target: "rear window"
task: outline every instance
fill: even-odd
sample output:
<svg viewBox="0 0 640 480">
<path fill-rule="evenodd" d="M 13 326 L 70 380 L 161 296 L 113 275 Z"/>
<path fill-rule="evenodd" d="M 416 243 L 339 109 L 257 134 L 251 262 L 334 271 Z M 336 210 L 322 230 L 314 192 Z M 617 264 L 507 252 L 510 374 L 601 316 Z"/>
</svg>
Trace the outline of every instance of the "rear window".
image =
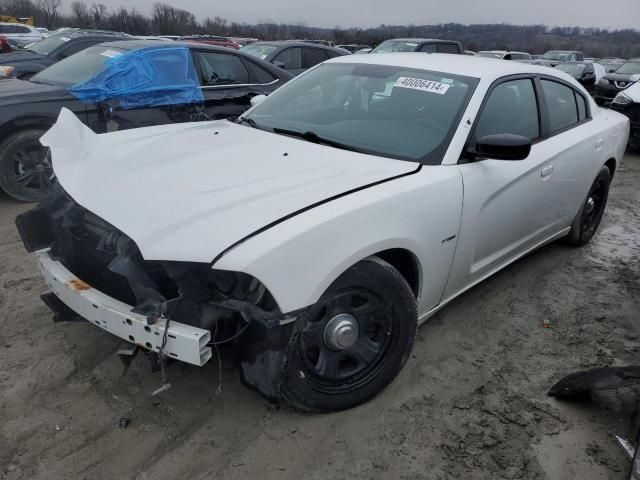
<svg viewBox="0 0 640 480">
<path fill-rule="evenodd" d="M 417 42 L 409 41 L 388 40 L 384 42 L 374 49 L 373 49 L 371 53 L 378 53 L 401 52 L 412 52 L 416 50 L 419 44 Z"/>
<path fill-rule="evenodd" d="M 550 129 L 552 134 L 578 123 L 578 107 L 576 103 L 576 96 L 573 89 L 567 86 L 557 82 L 546 80 L 541 80 L 542 86 L 549 112 L 549 117 Z"/>
<path fill-rule="evenodd" d="M 26 49 L 28 50 L 41 55 L 47 55 L 61 46 L 67 43 L 71 39 L 63 34 L 56 34 L 37 42 Z"/>
<path fill-rule="evenodd" d="M 32 81 L 67 87 L 82 83 L 88 80 L 104 70 L 105 64 L 108 60 L 127 52 L 127 50 L 106 46 L 94 46 L 80 52 L 54 64 L 33 77 Z"/>
<path fill-rule="evenodd" d="M 268 56 L 279 47 L 275 45 L 263 44 L 259 44 L 255 43 L 253 44 L 249 44 L 244 46 L 240 49 L 241 51 L 258 58 L 264 59 Z"/>
<path fill-rule="evenodd" d="M 459 52 L 458 46 L 455 44 L 443 43 L 439 43 L 441 44 L 437 44 L 437 52 L 439 53 L 454 54 L 458 54 Z"/>
</svg>

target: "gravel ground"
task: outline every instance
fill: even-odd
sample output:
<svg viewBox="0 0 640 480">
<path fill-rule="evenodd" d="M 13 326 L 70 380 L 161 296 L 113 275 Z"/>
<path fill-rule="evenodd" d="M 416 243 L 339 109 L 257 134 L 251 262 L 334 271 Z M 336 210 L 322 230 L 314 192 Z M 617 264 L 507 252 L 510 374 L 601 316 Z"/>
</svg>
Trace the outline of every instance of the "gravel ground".
<svg viewBox="0 0 640 480">
<path fill-rule="evenodd" d="M 38 298 L 45 289 L 31 257 L 25 253 L 14 226 L 14 216 L 30 207 L 0 197 L 0 479 L 253 479 L 467 479 L 540 478 L 621 479 L 628 464 L 612 440 L 611 432 L 629 433 L 634 396 L 601 398 L 596 405 L 561 403 L 545 395 L 551 385 L 566 373 L 590 367 L 639 363 L 640 339 L 637 314 L 640 308 L 640 157 L 628 155 L 614 180 L 609 206 L 600 231 L 591 245 L 578 250 L 554 243 L 516 263 L 459 298 L 420 328 L 412 358 L 400 376 L 382 395 L 361 408 L 330 415 L 310 415 L 272 406 L 240 384 L 237 372 L 223 366 L 222 392 L 217 395 L 218 369 L 215 360 L 203 368 L 172 366 L 168 371 L 173 388 L 159 398 L 149 394 L 161 385 L 159 375 L 151 373 L 143 355 L 138 356 L 125 377 L 115 353 L 119 341 L 87 323 L 53 324 L 47 309 Z M 118 428 L 120 417 L 131 419 L 127 428 Z"/>
</svg>

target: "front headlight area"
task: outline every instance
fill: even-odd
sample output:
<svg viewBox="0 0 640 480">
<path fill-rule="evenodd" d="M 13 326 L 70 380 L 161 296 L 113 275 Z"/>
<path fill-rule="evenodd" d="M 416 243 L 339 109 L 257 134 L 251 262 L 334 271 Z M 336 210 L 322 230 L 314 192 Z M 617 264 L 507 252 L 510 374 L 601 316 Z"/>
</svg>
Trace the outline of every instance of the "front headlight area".
<svg viewBox="0 0 640 480">
<path fill-rule="evenodd" d="M 145 299 L 145 289 L 138 291 L 136 310 L 154 317 L 164 316 L 176 321 L 206 329 L 211 331 L 213 341 L 220 342 L 233 338 L 252 321 L 264 322 L 277 321 L 281 315 L 277 305 L 268 290 L 259 280 L 245 273 L 211 269 L 209 264 L 183 262 L 145 262 L 144 269 L 156 273 L 149 276 L 154 280 L 155 290 Z M 136 279 L 128 278 L 133 290 L 137 290 L 141 285 L 136 285 Z M 156 293 L 162 297 L 156 299 Z"/>
<path fill-rule="evenodd" d="M 613 101 L 613 105 L 614 104 L 622 106 L 625 106 L 630 104 L 633 103 L 633 100 L 622 92 L 621 92 L 616 95 L 616 96 Z"/>
</svg>

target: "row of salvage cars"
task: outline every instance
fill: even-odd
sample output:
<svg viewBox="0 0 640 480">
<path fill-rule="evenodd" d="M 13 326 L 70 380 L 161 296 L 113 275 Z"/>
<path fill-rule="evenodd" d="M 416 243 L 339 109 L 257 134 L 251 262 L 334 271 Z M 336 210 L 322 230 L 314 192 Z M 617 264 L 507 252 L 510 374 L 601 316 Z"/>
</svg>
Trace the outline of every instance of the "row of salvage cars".
<svg viewBox="0 0 640 480">
<path fill-rule="evenodd" d="M 393 381 L 410 357 L 417 326 L 474 285 L 538 247 L 561 238 L 574 245 L 586 245 L 595 234 L 605 210 L 609 187 L 627 145 L 629 120 L 616 112 L 599 108 L 579 82 L 559 70 L 527 64 L 454 55 L 409 53 L 343 56 L 323 62 L 295 78 L 270 63 L 229 50 L 125 41 L 92 47 L 33 76 L 30 82 L 2 80 L 2 187 L 17 199 L 44 199 L 40 205 L 15 220 L 27 251 L 33 251 L 50 292 L 42 297 L 61 319 L 83 318 L 151 355 L 201 366 L 208 362 L 218 344 L 234 345 L 243 381 L 273 401 L 284 400 L 303 410 L 332 411 L 354 407 L 374 397 Z M 31 186 L 51 184 L 52 194 Z M 241 71 L 244 81 L 227 81 Z"/>
</svg>

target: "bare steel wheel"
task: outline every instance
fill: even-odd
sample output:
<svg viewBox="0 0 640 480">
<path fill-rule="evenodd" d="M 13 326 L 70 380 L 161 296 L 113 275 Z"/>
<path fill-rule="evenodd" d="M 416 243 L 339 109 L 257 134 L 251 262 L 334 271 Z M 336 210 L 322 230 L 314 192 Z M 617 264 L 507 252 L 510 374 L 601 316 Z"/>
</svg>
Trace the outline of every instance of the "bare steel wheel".
<svg viewBox="0 0 640 480">
<path fill-rule="evenodd" d="M 354 407 L 374 397 L 392 381 L 406 362 L 412 347 L 416 329 L 417 315 L 414 295 L 404 278 L 390 265 L 377 258 L 369 258 L 357 264 L 340 277 L 298 323 L 287 354 L 288 362 L 285 383 L 283 390 L 284 396 L 294 405 L 305 410 L 320 411 L 332 411 Z"/>
<path fill-rule="evenodd" d="M 611 174 L 607 166 L 603 166 L 593 183 L 583 204 L 574 221 L 570 232 L 567 238 L 569 243 L 576 246 L 581 246 L 590 242 L 597 230 L 603 217 L 607 202 L 611 180 Z"/>
</svg>

